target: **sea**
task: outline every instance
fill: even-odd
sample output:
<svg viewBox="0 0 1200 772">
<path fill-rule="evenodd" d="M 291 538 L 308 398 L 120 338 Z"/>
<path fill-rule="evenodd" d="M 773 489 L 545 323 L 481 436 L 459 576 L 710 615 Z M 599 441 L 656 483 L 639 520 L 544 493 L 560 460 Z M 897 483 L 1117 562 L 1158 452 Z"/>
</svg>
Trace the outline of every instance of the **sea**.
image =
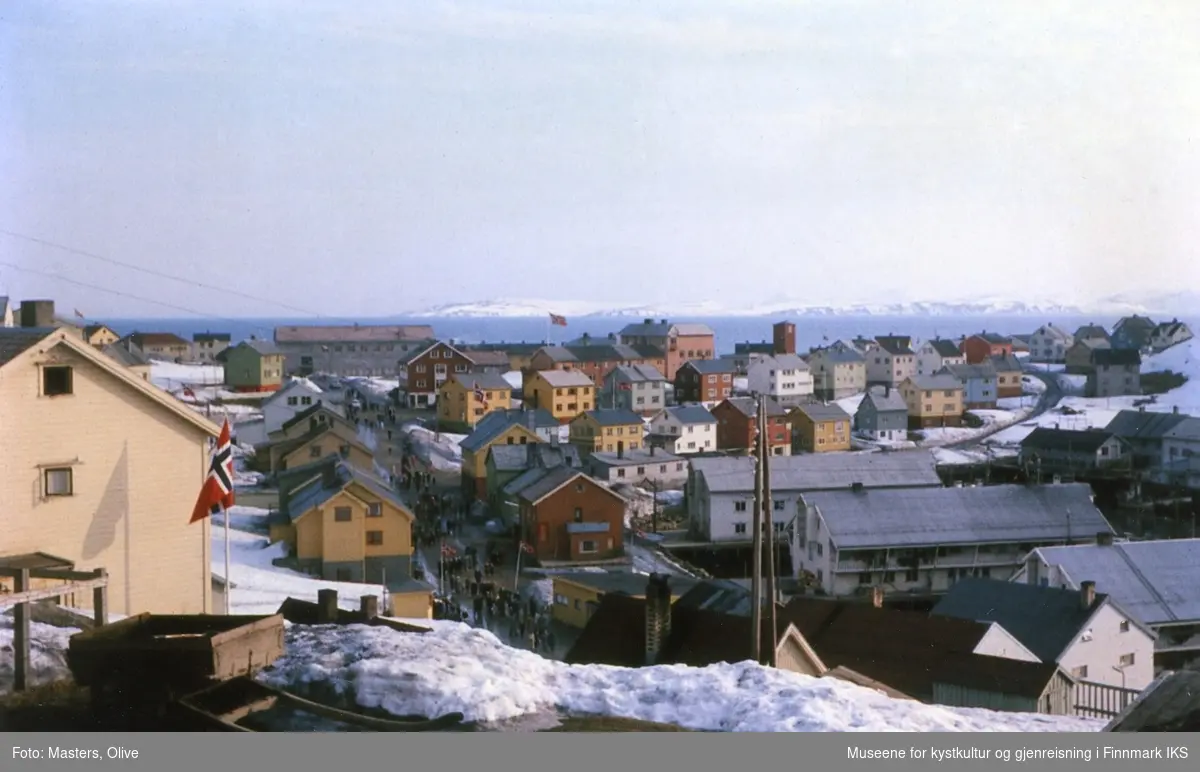
<svg viewBox="0 0 1200 772">
<path fill-rule="evenodd" d="M 550 325 L 548 318 L 474 317 L 300 318 L 151 318 L 103 320 L 105 324 L 121 335 L 136 332 L 172 332 L 190 340 L 196 332 L 228 332 L 235 341 L 253 338 L 270 340 L 276 327 L 293 325 L 400 324 L 428 324 L 438 338 L 463 344 L 537 342 L 564 343 L 586 334 L 598 339 L 644 319 L 609 316 L 569 317 L 566 327 Z M 1070 332 L 1085 324 L 1101 324 L 1110 330 L 1117 317 L 1096 316 L 1063 316 L 1049 319 L 1032 316 L 916 316 L 831 315 L 794 317 L 797 350 L 804 351 L 838 339 L 896 334 L 907 335 L 918 341 L 939 337 L 953 338 L 986 331 L 1008 335 L 1029 334 L 1050 321 Z M 732 353 L 736 343 L 770 341 L 773 324 L 785 318 L 740 316 L 736 317 L 691 317 L 672 320 L 705 323 L 714 330 L 718 353 Z"/>
</svg>

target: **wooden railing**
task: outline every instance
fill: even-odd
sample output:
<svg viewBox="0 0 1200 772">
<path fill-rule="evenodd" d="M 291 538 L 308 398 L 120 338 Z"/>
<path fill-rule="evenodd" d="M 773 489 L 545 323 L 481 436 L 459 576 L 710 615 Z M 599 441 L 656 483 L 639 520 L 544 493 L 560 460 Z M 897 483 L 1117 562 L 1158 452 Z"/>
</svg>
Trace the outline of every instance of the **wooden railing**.
<svg viewBox="0 0 1200 772">
<path fill-rule="evenodd" d="M 1140 695 L 1140 690 L 1087 681 L 1078 681 L 1075 686 L 1074 697 L 1076 715 L 1084 717 L 1099 718 L 1111 718 L 1116 716 Z"/>
</svg>

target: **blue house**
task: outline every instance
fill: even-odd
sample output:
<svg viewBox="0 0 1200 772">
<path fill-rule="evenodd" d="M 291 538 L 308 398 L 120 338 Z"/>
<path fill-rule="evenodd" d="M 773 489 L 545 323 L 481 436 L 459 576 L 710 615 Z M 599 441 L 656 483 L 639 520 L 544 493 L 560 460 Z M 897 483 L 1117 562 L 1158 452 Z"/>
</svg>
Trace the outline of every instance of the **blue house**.
<svg viewBox="0 0 1200 772">
<path fill-rule="evenodd" d="M 987 408 L 996 408 L 998 398 L 998 374 L 994 366 L 989 361 L 977 364 L 946 365 L 940 372 L 951 374 L 964 384 L 964 409 Z"/>
<path fill-rule="evenodd" d="M 876 386 L 868 390 L 859 405 L 854 417 L 854 430 L 865 437 L 880 441 L 901 441 L 907 438 L 908 422 L 907 405 L 899 391 L 886 386 L 880 387 Z"/>
</svg>

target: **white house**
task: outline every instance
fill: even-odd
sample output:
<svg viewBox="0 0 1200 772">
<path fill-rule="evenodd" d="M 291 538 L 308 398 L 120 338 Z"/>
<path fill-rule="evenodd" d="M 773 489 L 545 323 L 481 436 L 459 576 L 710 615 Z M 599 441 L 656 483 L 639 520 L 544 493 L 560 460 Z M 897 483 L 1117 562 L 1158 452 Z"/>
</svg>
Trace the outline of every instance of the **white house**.
<svg viewBox="0 0 1200 772">
<path fill-rule="evenodd" d="M 1074 343 L 1074 336 L 1069 332 L 1053 324 L 1047 324 L 1038 328 L 1029 338 L 1030 361 L 1054 363 L 1061 363 L 1065 361 L 1066 353 Z"/>
<path fill-rule="evenodd" d="M 1102 536 L 1093 544 L 1034 549 L 1026 558 L 1025 565 L 1010 581 L 1078 591 L 1084 581 L 1093 581 L 1097 592 L 1106 594 L 1158 635 L 1155 647 L 1155 665 L 1157 670 L 1193 669 L 1200 665 L 1200 592 L 1200 539 L 1176 539 L 1121 542 Z"/>
<path fill-rule="evenodd" d="M 881 584 L 899 592 L 942 594 L 959 580 L 969 576 L 1007 580 L 1022 566 L 1026 554 L 1033 548 L 1066 543 L 1074 537 L 1088 538 L 1113 530 L 1092 501 L 1091 487 L 1086 484 L 1060 484 L 1040 486 L 1014 485 L 872 489 L 850 485 L 802 494 L 803 510 L 793 536 L 792 562 L 796 574 L 834 596 L 858 594 L 860 588 Z M 907 451 L 887 455 L 906 456 Z"/>
<path fill-rule="evenodd" d="M 647 444 L 654 445 L 674 454 L 683 455 L 708 452 L 714 452 L 717 448 L 717 420 L 707 409 L 700 405 L 673 406 L 662 410 L 651 419 L 649 425 L 649 432 L 646 438 Z"/>
<path fill-rule="evenodd" d="M 683 458 L 651 446 L 644 450 L 638 450 L 592 453 L 587 462 L 589 472 L 594 478 L 609 483 L 626 482 L 635 484 L 646 483 L 668 488 L 680 486 L 688 478 L 688 462 Z"/>
<path fill-rule="evenodd" d="M 917 356 L 911 347 L 911 339 L 907 336 L 886 335 L 877 337 L 874 345 L 869 347 L 865 353 L 867 385 L 886 385 L 895 388 L 909 378 L 917 374 Z"/>
<path fill-rule="evenodd" d="M 925 341 L 917 350 L 917 375 L 932 375 L 947 366 L 966 364 L 966 358 L 954 341 L 937 338 Z"/>
<path fill-rule="evenodd" d="M 1057 664 L 1068 674 L 1080 681 L 1138 690 L 1145 689 L 1154 679 L 1154 633 L 1110 596 L 1096 592 L 1094 583 L 1085 580 L 1077 590 L 1042 585 L 968 578 L 955 584 L 932 610 L 933 615 L 1000 624 L 1043 662 Z M 1087 695 L 1079 694 L 1076 701 L 1086 703 Z"/>
<path fill-rule="evenodd" d="M 341 406 L 332 404 L 330 400 L 323 398 L 323 391 L 307 378 L 293 378 L 262 404 L 264 430 L 267 435 L 277 431 L 288 421 L 297 414 L 321 402 L 340 415 L 344 415 Z"/>
<path fill-rule="evenodd" d="M 775 397 L 781 404 L 790 406 L 801 403 L 813 394 L 814 382 L 808 363 L 795 354 L 779 354 L 769 357 L 765 357 L 748 365 L 747 382 L 750 393 Z"/>
<path fill-rule="evenodd" d="M 774 520 L 780 528 L 793 521 L 802 522 L 801 494 L 813 491 L 844 490 L 857 483 L 869 488 L 910 487 L 940 487 L 942 482 L 936 471 L 936 461 L 931 451 L 916 450 L 903 452 L 823 453 L 771 457 L 770 462 Z M 748 527 L 754 493 L 754 458 L 747 456 L 718 456 L 693 458 L 686 489 L 690 531 L 697 538 L 713 542 L 740 542 L 750 540 Z"/>
</svg>

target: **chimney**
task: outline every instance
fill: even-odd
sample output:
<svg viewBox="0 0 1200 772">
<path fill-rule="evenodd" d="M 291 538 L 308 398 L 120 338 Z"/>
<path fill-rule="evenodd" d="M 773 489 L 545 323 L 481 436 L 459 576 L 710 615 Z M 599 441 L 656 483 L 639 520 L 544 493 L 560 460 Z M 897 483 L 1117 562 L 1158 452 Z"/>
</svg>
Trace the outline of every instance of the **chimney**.
<svg viewBox="0 0 1200 772">
<path fill-rule="evenodd" d="M 647 665 L 655 665 L 669 637 L 671 629 L 671 593 L 668 576 L 655 573 L 649 576 L 647 582 L 645 605 L 645 659 Z"/>
<path fill-rule="evenodd" d="M 584 332 L 581 337 L 583 344 L 586 345 L 590 342 L 590 336 L 588 332 Z"/>
<path fill-rule="evenodd" d="M 1095 581 L 1084 581 L 1080 583 L 1080 599 L 1081 607 L 1086 610 L 1091 608 L 1095 601 Z"/>
<path fill-rule="evenodd" d="M 360 598 L 360 611 L 364 618 L 369 621 L 379 616 L 379 597 L 375 595 L 367 595 Z"/>
<path fill-rule="evenodd" d="M 649 456 L 654 457 L 655 455 L 656 446 L 652 444 L 648 445 L 648 450 Z"/>
<path fill-rule="evenodd" d="M 1172 409 L 1172 413 L 1174 414 L 1178 414 L 1179 412 L 1179 407 L 1178 405 L 1174 405 Z"/>
<path fill-rule="evenodd" d="M 1145 406 L 1141 404 L 1138 408 L 1138 412 L 1141 413 L 1147 412 L 1145 410 Z"/>
<path fill-rule="evenodd" d="M 666 325 L 668 322 L 668 320 L 666 319 L 661 319 L 660 322 L 662 325 Z"/>
<path fill-rule="evenodd" d="M 889 383 L 884 385 L 884 390 L 883 395 L 885 398 L 890 396 L 890 387 Z"/>
<path fill-rule="evenodd" d="M 1098 532 L 1096 536 L 1096 544 L 1102 546 L 1111 546 L 1114 542 L 1114 535 L 1110 532 Z"/>
<path fill-rule="evenodd" d="M 850 487 L 851 487 L 852 492 L 859 493 L 864 492 L 865 488 L 863 482 L 852 482 Z"/>
<path fill-rule="evenodd" d="M 21 302 L 19 310 L 19 326 L 25 328 L 48 328 L 54 326 L 55 305 L 53 300 L 27 300 Z"/>
<path fill-rule="evenodd" d="M 616 342 L 617 338 L 617 337 L 615 333 L 609 333 L 608 336 L 608 340 Z"/>
<path fill-rule="evenodd" d="M 653 319 L 651 318 L 645 318 L 644 320 L 644 324 L 647 325 L 652 325 L 653 323 Z"/>
<path fill-rule="evenodd" d="M 317 618 L 318 624 L 331 624 L 337 622 L 338 610 L 338 594 L 336 590 L 330 589 L 322 589 L 318 591 L 317 610 Z"/>
<path fill-rule="evenodd" d="M 871 603 L 874 608 L 881 609 L 883 608 L 884 594 L 884 590 L 882 586 L 877 585 L 872 587 L 871 598 Z"/>
</svg>

